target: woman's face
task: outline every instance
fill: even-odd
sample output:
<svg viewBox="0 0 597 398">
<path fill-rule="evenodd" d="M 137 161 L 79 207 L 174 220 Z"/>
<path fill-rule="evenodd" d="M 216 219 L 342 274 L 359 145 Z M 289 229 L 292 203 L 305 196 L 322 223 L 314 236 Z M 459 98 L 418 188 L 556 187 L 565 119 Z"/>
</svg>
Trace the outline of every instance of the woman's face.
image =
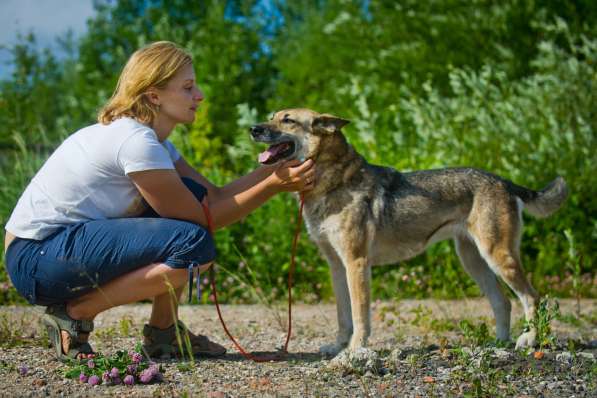
<svg viewBox="0 0 597 398">
<path fill-rule="evenodd" d="M 159 101 L 159 108 L 158 117 L 159 117 L 174 124 L 179 123 L 191 123 L 194 121 L 197 108 L 199 104 L 205 97 L 196 84 L 193 66 L 189 64 L 181 69 L 174 75 L 163 89 L 156 89 Z"/>
</svg>

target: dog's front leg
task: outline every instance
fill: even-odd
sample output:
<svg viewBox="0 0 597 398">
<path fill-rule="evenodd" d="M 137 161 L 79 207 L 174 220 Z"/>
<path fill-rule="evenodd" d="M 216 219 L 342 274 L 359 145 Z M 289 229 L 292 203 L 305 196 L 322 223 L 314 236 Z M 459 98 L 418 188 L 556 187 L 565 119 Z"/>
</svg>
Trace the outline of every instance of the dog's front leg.
<svg viewBox="0 0 597 398">
<path fill-rule="evenodd" d="M 368 338 L 371 330 L 370 325 L 370 291 L 371 269 L 366 257 L 352 259 L 347 261 L 346 266 L 346 275 L 350 296 L 353 324 L 353 334 L 349 346 L 350 350 L 354 351 L 359 348 L 366 347 Z"/>
<path fill-rule="evenodd" d="M 352 335 L 353 329 L 350 298 L 346 277 L 346 270 L 341 260 L 332 247 L 328 244 L 321 244 L 320 248 L 327 260 L 330 268 L 336 301 L 338 329 L 336 337 L 336 342 L 333 344 L 327 344 L 320 347 L 320 352 L 326 355 L 334 356 L 347 346 Z"/>
</svg>

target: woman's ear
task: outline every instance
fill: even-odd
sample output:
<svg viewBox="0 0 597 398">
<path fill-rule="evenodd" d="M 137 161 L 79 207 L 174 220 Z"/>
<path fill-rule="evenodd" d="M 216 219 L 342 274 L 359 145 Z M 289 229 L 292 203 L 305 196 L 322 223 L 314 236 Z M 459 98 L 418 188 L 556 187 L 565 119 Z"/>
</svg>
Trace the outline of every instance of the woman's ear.
<svg viewBox="0 0 597 398">
<path fill-rule="evenodd" d="M 312 122 L 312 128 L 315 130 L 321 130 L 328 133 L 332 133 L 338 131 L 347 124 L 350 123 L 348 120 L 344 119 L 328 114 L 322 114 L 315 118 Z"/>
<path fill-rule="evenodd" d="M 144 94 L 151 104 L 158 106 L 160 105 L 160 97 L 158 92 L 153 88 L 149 88 Z"/>
</svg>

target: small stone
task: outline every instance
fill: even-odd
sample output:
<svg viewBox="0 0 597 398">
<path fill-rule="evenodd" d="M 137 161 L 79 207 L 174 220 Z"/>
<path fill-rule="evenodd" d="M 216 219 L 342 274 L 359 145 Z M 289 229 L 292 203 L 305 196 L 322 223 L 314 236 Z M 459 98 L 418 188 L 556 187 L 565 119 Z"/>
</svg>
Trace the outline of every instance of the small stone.
<svg viewBox="0 0 597 398">
<path fill-rule="evenodd" d="M 359 374 L 365 374 L 369 371 L 375 374 L 379 374 L 379 372 L 382 367 L 381 361 L 378 354 L 373 350 L 365 348 L 359 348 L 354 351 L 346 349 L 332 360 L 331 360 L 328 367 L 353 371 Z"/>
<path fill-rule="evenodd" d="M 462 352 L 468 355 L 468 356 L 472 356 L 473 354 L 473 350 L 469 347 L 462 347 Z"/>
<path fill-rule="evenodd" d="M 46 385 L 48 383 L 43 379 L 37 378 L 31 383 L 35 386 L 38 387 L 42 387 Z"/>
<path fill-rule="evenodd" d="M 553 390 L 561 383 L 557 382 L 552 382 L 547 384 L 547 389 L 549 390 Z"/>
<path fill-rule="evenodd" d="M 392 350 L 390 354 L 388 356 L 388 360 L 391 362 L 397 362 L 400 360 L 404 359 L 406 356 L 406 355 L 403 350 L 397 348 L 393 350 Z"/>
<path fill-rule="evenodd" d="M 505 360 L 510 358 L 512 354 L 508 351 L 504 349 L 496 348 L 493 352 L 494 356 L 499 359 Z"/>
<path fill-rule="evenodd" d="M 558 354 L 557 354 L 555 359 L 559 362 L 570 363 L 572 362 L 572 355 L 570 352 L 566 351 L 563 352 Z"/>
<path fill-rule="evenodd" d="M 593 361 L 595 358 L 593 353 L 589 352 L 579 352 L 577 355 L 583 358 Z"/>
</svg>

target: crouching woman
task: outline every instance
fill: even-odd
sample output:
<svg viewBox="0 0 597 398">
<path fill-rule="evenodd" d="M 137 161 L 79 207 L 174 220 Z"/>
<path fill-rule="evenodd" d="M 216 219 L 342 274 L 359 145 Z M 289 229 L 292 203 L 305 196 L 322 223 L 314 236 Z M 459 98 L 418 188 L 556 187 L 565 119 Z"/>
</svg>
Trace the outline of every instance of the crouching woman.
<svg viewBox="0 0 597 398">
<path fill-rule="evenodd" d="M 204 336 L 191 333 L 178 318 L 178 301 L 189 275 L 206 270 L 215 258 L 214 241 L 208 230 L 202 203 L 209 206 L 217 230 L 244 217 L 279 192 L 311 190 L 314 172 L 312 161 L 294 161 L 275 166 L 263 166 L 223 187 L 217 187 L 191 167 L 167 139 L 177 124 L 193 122 L 197 108 L 204 97 L 197 85 L 191 57 L 181 48 L 171 42 L 156 42 L 135 52 L 124 67 L 113 96 L 100 112 L 97 123 L 74 132 L 56 149 L 33 178 L 20 198 L 6 226 L 5 256 L 8 273 L 16 289 L 32 304 L 47 306 L 44 321 L 58 358 L 84 359 L 93 357 L 94 353 L 87 341 L 96 316 L 109 308 L 150 298 L 153 304 L 148 323 L 144 327 L 144 348 L 150 356 L 177 355 L 175 328 L 180 327 L 189 332 L 194 353 L 212 356 L 225 354 L 225 348 Z M 174 289 L 175 301 L 170 298 L 169 287 Z"/>
</svg>

